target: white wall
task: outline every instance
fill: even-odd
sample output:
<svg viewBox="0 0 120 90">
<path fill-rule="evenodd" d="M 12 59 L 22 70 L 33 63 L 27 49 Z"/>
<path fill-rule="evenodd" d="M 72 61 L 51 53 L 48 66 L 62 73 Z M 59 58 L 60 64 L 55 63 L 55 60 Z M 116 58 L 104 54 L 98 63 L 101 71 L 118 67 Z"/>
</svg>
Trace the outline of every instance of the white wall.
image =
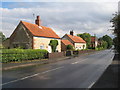
<svg viewBox="0 0 120 90">
<path fill-rule="evenodd" d="M 98 45 L 98 41 L 95 41 L 95 47 L 99 46 Z"/>
<path fill-rule="evenodd" d="M 50 38 L 42 37 L 33 37 L 33 49 L 40 49 L 40 47 L 44 47 L 42 48 L 45 49 L 50 53 L 52 52 L 51 47 L 50 45 L 49 47 L 50 40 L 58 40 L 58 44 L 57 48 L 58 52 L 61 52 L 61 40 L 59 39 Z"/>
<path fill-rule="evenodd" d="M 86 49 L 86 43 L 75 43 L 75 50 L 79 49 L 79 50 L 83 49 L 83 44 L 85 46 L 84 49 Z"/>
</svg>

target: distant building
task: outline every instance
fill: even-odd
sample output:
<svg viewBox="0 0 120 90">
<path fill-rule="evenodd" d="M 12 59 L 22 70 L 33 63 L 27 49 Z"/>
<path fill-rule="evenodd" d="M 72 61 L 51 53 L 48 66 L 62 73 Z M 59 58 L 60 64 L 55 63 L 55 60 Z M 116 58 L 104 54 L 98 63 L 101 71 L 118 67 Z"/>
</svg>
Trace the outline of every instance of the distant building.
<svg viewBox="0 0 120 90">
<path fill-rule="evenodd" d="M 74 32 L 72 31 L 70 31 L 70 36 L 69 34 L 65 34 L 62 38 L 62 40 L 66 40 L 70 41 L 73 45 L 76 51 L 77 50 L 86 49 L 86 43 L 81 37 L 75 36 L 74 37 Z"/>
<path fill-rule="evenodd" d="M 89 45 L 93 48 L 96 48 L 98 45 L 98 40 L 96 36 L 91 36 L 91 45 Z"/>
<path fill-rule="evenodd" d="M 47 27 L 41 25 L 41 21 L 39 16 L 38 15 L 36 21 L 35 19 L 35 24 L 30 23 L 22 21 L 20 21 L 20 22 L 10 37 L 10 48 L 24 47 L 22 48 L 27 49 L 46 49 L 50 54 L 52 50 L 51 51 L 51 46 L 49 46 L 50 40 L 58 40 L 59 45 L 57 47 L 57 51 L 60 52 L 61 52 L 61 40 L 60 38 L 51 28 Z"/>
</svg>

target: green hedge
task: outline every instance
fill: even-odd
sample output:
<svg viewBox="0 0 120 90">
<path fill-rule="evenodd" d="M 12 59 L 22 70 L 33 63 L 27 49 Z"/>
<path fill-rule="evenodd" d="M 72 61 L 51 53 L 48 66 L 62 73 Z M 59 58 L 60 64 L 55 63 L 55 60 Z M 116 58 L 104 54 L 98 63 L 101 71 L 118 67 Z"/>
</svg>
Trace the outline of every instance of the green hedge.
<svg viewBox="0 0 120 90">
<path fill-rule="evenodd" d="M 47 50 L 35 49 L 3 49 L 2 52 L 2 62 L 6 62 L 17 61 L 27 60 L 40 59 L 44 59 L 45 57 L 46 55 L 47 57 L 48 51 Z"/>
<path fill-rule="evenodd" d="M 106 48 L 100 47 L 98 48 L 96 48 L 94 49 L 99 51 L 100 50 L 104 50 Z"/>
</svg>

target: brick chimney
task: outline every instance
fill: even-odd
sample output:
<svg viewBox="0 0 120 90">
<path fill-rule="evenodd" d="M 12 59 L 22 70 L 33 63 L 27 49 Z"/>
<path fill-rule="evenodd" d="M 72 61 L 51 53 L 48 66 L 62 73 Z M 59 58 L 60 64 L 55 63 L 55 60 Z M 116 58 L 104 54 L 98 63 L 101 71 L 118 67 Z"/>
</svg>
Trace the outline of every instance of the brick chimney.
<svg viewBox="0 0 120 90">
<path fill-rule="evenodd" d="M 37 19 L 35 21 L 35 25 L 36 23 L 39 27 L 41 24 L 40 16 L 37 16 Z"/>
<path fill-rule="evenodd" d="M 74 33 L 73 31 L 74 30 L 70 31 L 70 35 L 72 35 L 73 37 Z"/>
</svg>

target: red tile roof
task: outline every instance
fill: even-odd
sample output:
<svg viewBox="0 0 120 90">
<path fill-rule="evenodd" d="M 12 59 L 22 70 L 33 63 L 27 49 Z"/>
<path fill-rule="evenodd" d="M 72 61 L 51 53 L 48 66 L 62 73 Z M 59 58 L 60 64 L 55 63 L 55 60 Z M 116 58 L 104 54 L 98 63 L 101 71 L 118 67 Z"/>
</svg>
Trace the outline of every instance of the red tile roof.
<svg viewBox="0 0 120 90">
<path fill-rule="evenodd" d="M 73 44 L 68 40 L 62 40 L 60 41 L 66 45 L 72 45 L 73 47 Z"/>
<path fill-rule="evenodd" d="M 40 26 L 40 28 L 38 25 L 26 22 L 22 21 L 20 22 L 24 24 L 23 25 L 33 34 L 31 35 L 43 37 L 56 38 L 60 38 L 52 29 L 44 26 Z"/>
<path fill-rule="evenodd" d="M 95 42 L 95 37 L 91 37 L 91 42 Z"/>
<path fill-rule="evenodd" d="M 75 36 L 70 35 L 66 34 L 73 42 L 78 43 L 86 43 L 81 37 Z"/>
<path fill-rule="evenodd" d="M 91 38 L 91 42 L 96 42 L 94 41 L 98 39 L 97 38 L 93 36 Z"/>
</svg>

